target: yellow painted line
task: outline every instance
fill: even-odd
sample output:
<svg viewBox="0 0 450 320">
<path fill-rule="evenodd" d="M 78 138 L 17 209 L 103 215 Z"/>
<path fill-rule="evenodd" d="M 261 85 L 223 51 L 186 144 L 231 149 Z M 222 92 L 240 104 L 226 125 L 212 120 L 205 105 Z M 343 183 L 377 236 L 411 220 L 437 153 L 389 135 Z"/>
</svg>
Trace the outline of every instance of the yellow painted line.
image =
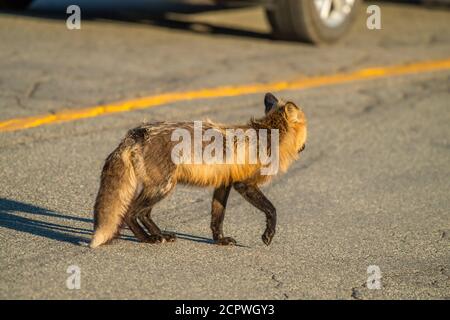
<svg viewBox="0 0 450 320">
<path fill-rule="evenodd" d="M 114 103 L 79 109 L 65 110 L 52 114 L 41 115 L 0 121 L 0 132 L 21 130 L 49 124 L 65 122 L 96 117 L 104 115 L 148 108 L 181 101 L 227 97 L 259 93 L 270 91 L 295 90 L 340 84 L 356 81 L 368 80 L 372 79 L 418 73 L 430 72 L 450 69 L 450 58 L 443 60 L 426 61 L 400 65 L 363 69 L 352 72 L 302 78 L 290 81 L 286 81 L 221 87 L 180 92 L 171 92 Z"/>
</svg>

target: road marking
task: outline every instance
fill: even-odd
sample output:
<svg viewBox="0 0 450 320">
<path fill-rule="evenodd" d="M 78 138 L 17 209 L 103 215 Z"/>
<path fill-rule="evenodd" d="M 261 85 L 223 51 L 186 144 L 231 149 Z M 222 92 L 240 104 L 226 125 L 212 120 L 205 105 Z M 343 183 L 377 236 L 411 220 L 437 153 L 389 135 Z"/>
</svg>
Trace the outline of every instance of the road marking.
<svg viewBox="0 0 450 320">
<path fill-rule="evenodd" d="M 19 118 L 12 119 L 4 121 L 0 121 L 0 132 L 23 130 L 26 129 L 50 124 L 66 122 L 96 117 L 103 115 L 111 114 L 149 108 L 176 102 L 201 99 L 206 99 L 262 93 L 269 91 L 298 90 L 346 83 L 354 81 L 359 81 L 387 77 L 444 70 L 450 69 L 450 59 L 441 60 L 426 61 L 407 64 L 363 69 L 352 72 L 302 78 L 290 81 L 286 81 L 221 87 L 180 92 L 172 92 L 166 93 L 108 104 L 79 109 L 65 110 L 50 114 Z"/>
</svg>

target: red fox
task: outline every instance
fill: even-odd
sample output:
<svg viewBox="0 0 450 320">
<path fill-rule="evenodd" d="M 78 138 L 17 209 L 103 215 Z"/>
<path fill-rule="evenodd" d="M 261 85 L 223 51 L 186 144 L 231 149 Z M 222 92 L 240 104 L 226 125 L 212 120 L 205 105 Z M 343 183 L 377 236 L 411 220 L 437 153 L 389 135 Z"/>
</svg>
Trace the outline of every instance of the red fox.
<svg viewBox="0 0 450 320">
<path fill-rule="evenodd" d="M 227 129 L 254 131 L 257 143 L 251 142 L 248 135 L 239 143 L 236 137 L 228 141 L 230 145 L 214 152 L 216 156 L 221 156 L 230 151 L 248 151 L 239 163 L 234 155 L 225 163 L 210 162 L 200 159 L 200 162 L 182 162 L 174 161 L 174 154 L 178 141 L 174 141 L 174 133 L 182 129 L 191 136 L 195 135 L 196 128 L 192 122 L 159 122 L 147 123 L 130 130 L 120 144 L 106 159 L 101 176 L 100 186 L 94 208 L 94 233 L 89 247 L 94 248 L 109 242 L 115 238 L 124 224 L 128 226 L 140 242 L 157 243 L 176 241 L 175 234 L 162 232 L 151 218 L 152 208 L 172 191 L 177 183 L 214 188 L 211 213 L 212 217 L 211 226 L 214 243 L 221 245 L 236 245 L 234 238 L 224 236 L 222 228 L 227 200 L 232 187 L 250 203 L 263 212 L 266 217 L 266 228 L 261 239 L 267 246 L 271 243 L 276 227 L 276 209 L 258 187 L 270 181 L 274 174 L 264 174 L 262 170 L 267 169 L 267 163 L 260 159 L 251 162 L 248 153 L 253 145 L 258 151 L 277 156 L 279 171 L 285 172 L 293 161 L 297 159 L 300 152 L 304 150 L 307 136 L 307 122 L 303 111 L 292 102 L 279 101 L 272 93 L 267 93 L 264 98 L 265 116 L 259 119 L 251 119 L 246 125 L 227 125 L 214 123 L 208 120 L 202 124 L 201 133 L 206 134 L 208 130 L 216 134 L 228 135 Z M 194 155 L 197 151 L 195 147 L 179 152 L 182 157 Z M 206 151 L 206 144 L 203 138 L 198 146 Z M 266 131 L 271 138 L 264 141 Z"/>
</svg>

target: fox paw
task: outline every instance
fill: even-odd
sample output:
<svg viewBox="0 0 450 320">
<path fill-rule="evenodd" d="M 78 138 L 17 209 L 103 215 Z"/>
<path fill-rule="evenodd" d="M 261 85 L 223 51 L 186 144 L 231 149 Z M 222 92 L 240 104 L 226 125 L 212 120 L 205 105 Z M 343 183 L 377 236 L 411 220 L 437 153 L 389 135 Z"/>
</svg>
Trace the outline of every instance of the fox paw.
<svg viewBox="0 0 450 320">
<path fill-rule="evenodd" d="M 273 237 L 275 233 L 274 231 L 266 230 L 262 236 L 262 240 L 264 244 L 268 246 L 272 241 Z"/>
<path fill-rule="evenodd" d="M 161 234 L 164 239 L 168 242 L 175 242 L 177 238 L 175 234 L 173 233 L 171 233 L 165 232 Z"/>
<path fill-rule="evenodd" d="M 236 245 L 236 240 L 231 237 L 225 237 L 218 239 L 215 243 L 219 245 L 230 246 L 232 246 Z"/>
<path fill-rule="evenodd" d="M 161 235 L 149 235 L 144 242 L 152 244 L 157 244 L 166 242 L 166 239 Z"/>
<path fill-rule="evenodd" d="M 176 239 L 176 235 L 171 233 L 161 233 L 163 234 L 149 235 L 145 242 L 152 244 L 156 244 L 168 242 L 174 242 Z"/>
</svg>

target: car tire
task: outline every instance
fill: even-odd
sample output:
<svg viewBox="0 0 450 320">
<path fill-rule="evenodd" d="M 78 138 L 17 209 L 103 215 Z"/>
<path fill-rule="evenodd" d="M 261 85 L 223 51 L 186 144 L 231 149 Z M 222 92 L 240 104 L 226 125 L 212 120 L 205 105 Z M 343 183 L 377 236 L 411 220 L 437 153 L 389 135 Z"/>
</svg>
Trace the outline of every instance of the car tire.
<svg viewBox="0 0 450 320">
<path fill-rule="evenodd" d="M 14 9 L 16 10 L 25 9 L 31 4 L 33 0 L 0 0 L 0 9 Z"/>
<path fill-rule="evenodd" d="M 341 21 L 338 19 L 328 21 L 319 15 L 319 10 L 314 0 L 273 0 L 273 4 L 266 8 L 266 13 L 269 23 L 271 24 L 274 36 L 279 39 L 301 41 L 318 44 L 325 43 L 331 43 L 336 41 L 346 34 L 352 25 L 359 11 L 361 0 L 348 1 L 348 8 L 350 8 L 350 12 L 346 14 L 331 16 L 334 17 L 341 17 Z"/>
</svg>

